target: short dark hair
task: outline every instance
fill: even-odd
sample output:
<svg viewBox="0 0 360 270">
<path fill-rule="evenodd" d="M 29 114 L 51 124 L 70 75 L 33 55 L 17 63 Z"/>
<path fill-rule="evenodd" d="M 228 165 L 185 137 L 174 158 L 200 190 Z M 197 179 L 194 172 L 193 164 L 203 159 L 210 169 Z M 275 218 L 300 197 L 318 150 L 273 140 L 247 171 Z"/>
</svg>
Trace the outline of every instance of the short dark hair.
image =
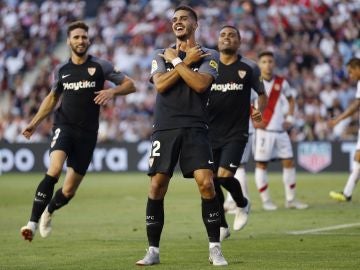
<svg viewBox="0 0 360 270">
<path fill-rule="evenodd" d="M 74 30 L 75 29 L 80 28 L 86 31 L 87 33 L 89 28 L 88 26 L 85 22 L 81 21 L 75 21 L 71 23 L 68 26 L 67 31 L 67 35 L 70 36 L 70 32 Z"/>
<path fill-rule="evenodd" d="M 274 58 L 274 53 L 271 51 L 266 50 L 268 51 L 263 51 L 258 54 L 258 57 L 259 59 L 264 56 L 269 56 Z"/>
<path fill-rule="evenodd" d="M 353 58 L 351 58 L 346 65 L 347 66 L 349 66 L 351 68 L 360 68 L 360 59 L 355 57 Z"/>
<path fill-rule="evenodd" d="M 230 28 L 235 30 L 238 36 L 239 40 L 241 40 L 241 36 L 239 31 L 235 26 L 231 25 L 225 25 L 221 27 L 220 31 L 224 29 L 225 28 Z"/>
<path fill-rule="evenodd" d="M 189 13 L 197 23 L 198 19 L 198 18 L 196 13 L 193 8 L 189 7 L 191 6 L 183 5 L 179 5 L 181 6 L 176 7 L 174 11 L 174 13 L 180 10 L 184 10 L 189 12 Z"/>
</svg>

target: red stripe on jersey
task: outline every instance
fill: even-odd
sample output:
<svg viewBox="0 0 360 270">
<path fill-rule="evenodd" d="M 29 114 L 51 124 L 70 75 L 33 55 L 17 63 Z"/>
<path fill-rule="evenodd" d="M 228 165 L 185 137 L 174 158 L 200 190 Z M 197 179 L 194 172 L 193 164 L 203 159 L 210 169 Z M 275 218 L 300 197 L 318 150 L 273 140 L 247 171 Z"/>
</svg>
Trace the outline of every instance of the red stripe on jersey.
<svg viewBox="0 0 360 270">
<path fill-rule="evenodd" d="M 260 188 L 259 191 L 260 193 L 265 191 L 266 189 L 267 191 L 268 185 L 267 183 L 266 185 Z"/>
<path fill-rule="evenodd" d="M 265 128 L 269 123 L 273 115 L 276 104 L 280 96 L 281 90 L 282 85 L 284 78 L 276 76 L 275 76 L 273 85 L 269 96 L 268 103 L 265 109 L 264 108 L 263 119 L 263 123 L 265 124 Z"/>
</svg>

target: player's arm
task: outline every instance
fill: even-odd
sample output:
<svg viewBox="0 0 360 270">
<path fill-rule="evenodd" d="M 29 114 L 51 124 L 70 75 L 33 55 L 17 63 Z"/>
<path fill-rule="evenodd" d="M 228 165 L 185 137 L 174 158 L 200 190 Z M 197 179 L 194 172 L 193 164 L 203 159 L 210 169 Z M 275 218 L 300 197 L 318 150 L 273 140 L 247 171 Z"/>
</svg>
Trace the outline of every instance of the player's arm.
<svg viewBox="0 0 360 270">
<path fill-rule="evenodd" d="M 159 93 L 164 93 L 174 85 L 181 77 L 181 76 L 177 69 L 173 69 L 166 72 L 154 74 L 152 78 L 156 89 Z M 203 58 L 210 55 L 205 53 L 204 53 L 199 45 L 197 45 L 191 48 L 188 46 L 186 50 L 186 56 L 182 63 L 187 67 L 189 67 L 194 63 L 198 62 Z M 177 57 L 179 49 L 175 50 L 175 49 L 170 48 L 166 50 L 171 50 Z M 159 54 L 159 56 L 163 57 L 166 62 L 166 55 L 165 57 L 166 49 L 163 54 Z M 153 62 L 155 68 L 157 68 L 158 62 Z M 172 57 L 176 58 L 173 54 Z M 168 62 L 171 62 L 170 58 Z M 187 69 L 192 71 L 190 68 Z M 187 83 L 190 87 L 192 86 Z"/>
<path fill-rule="evenodd" d="M 328 124 L 330 127 L 334 127 L 336 125 L 341 121 L 345 119 L 353 114 L 359 109 L 360 105 L 360 99 L 355 99 L 345 111 L 335 118 L 330 120 L 329 120 Z"/>
<path fill-rule="evenodd" d="M 262 113 L 267 105 L 268 100 L 262 78 L 261 79 L 261 75 L 259 67 L 255 64 L 253 67 L 253 70 L 251 80 L 252 84 L 252 88 L 258 95 L 257 102 L 258 106 L 258 110 Z"/>
<path fill-rule="evenodd" d="M 54 91 L 51 91 L 45 98 L 42 102 L 38 111 L 35 115 L 31 121 L 25 128 L 22 132 L 22 133 L 28 140 L 31 137 L 37 127 L 42 121 L 44 119 L 53 111 L 59 99 L 59 95 Z"/>
<path fill-rule="evenodd" d="M 104 105 L 110 100 L 120 95 L 126 95 L 132 93 L 134 93 L 136 90 L 133 80 L 131 79 L 127 76 L 125 76 L 120 84 L 115 86 L 115 87 L 95 92 L 96 96 L 94 99 L 94 102 L 99 105 Z"/>
</svg>

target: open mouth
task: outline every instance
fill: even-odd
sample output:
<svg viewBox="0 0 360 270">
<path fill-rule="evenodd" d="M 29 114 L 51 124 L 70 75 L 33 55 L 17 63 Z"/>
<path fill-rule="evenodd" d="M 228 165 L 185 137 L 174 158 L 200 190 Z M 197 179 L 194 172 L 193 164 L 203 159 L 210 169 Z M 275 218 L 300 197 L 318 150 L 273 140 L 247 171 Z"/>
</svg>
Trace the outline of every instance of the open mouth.
<svg viewBox="0 0 360 270">
<path fill-rule="evenodd" d="M 175 26 L 175 30 L 177 31 L 181 31 L 185 29 L 185 27 L 183 26 L 177 25 L 179 26 Z"/>
</svg>

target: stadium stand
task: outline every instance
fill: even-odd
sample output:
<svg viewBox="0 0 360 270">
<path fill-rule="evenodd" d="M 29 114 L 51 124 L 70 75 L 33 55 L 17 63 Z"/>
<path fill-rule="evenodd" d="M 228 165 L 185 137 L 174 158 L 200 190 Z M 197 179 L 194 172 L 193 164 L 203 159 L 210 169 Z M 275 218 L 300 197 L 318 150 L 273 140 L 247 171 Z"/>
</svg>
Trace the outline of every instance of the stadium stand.
<svg viewBox="0 0 360 270">
<path fill-rule="evenodd" d="M 291 132 L 292 141 L 317 140 L 337 140 L 354 139 L 357 134 L 357 116 L 345 120 L 332 131 L 327 128 L 326 121 L 344 110 L 355 96 L 355 89 L 346 78 L 345 63 L 353 56 L 360 57 L 360 1 L 350 1 L 330 0 L 314 1 L 309 0 L 289 1 L 280 0 L 226 1 L 201 0 L 197 1 L 144 0 L 139 1 L 112 0 L 103 2 L 99 7 L 95 18 L 90 18 L 92 46 L 89 53 L 111 60 L 116 66 L 136 80 L 138 93 L 122 98 L 118 98 L 102 109 L 99 133 L 99 141 L 122 141 L 131 142 L 148 139 L 151 132 L 155 91 L 148 80 L 152 55 L 155 48 L 169 46 L 174 40 L 169 21 L 173 10 L 180 2 L 190 4 L 199 13 L 199 22 L 198 41 L 207 47 L 214 48 L 220 27 L 225 24 L 232 24 L 238 28 L 242 36 L 241 54 L 255 60 L 258 52 L 265 49 L 273 50 L 276 56 L 278 67 L 277 72 L 287 78 L 294 89 L 297 99 L 296 123 Z M 65 41 L 65 25 L 70 21 L 77 19 L 84 19 L 87 1 L 22 1 L 0 1 L 0 139 L 9 142 L 24 142 L 20 130 L 37 110 L 41 101 L 50 89 L 51 71 L 60 60 L 53 56 L 54 48 Z M 51 135 L 52 121 L 50 117 L 39 128 L 31 141 L 46 141 Z M 41 69 L 33 86 L 23 79 L 45 57 L 50 58 L 49 65 Z"/>
</svg>

